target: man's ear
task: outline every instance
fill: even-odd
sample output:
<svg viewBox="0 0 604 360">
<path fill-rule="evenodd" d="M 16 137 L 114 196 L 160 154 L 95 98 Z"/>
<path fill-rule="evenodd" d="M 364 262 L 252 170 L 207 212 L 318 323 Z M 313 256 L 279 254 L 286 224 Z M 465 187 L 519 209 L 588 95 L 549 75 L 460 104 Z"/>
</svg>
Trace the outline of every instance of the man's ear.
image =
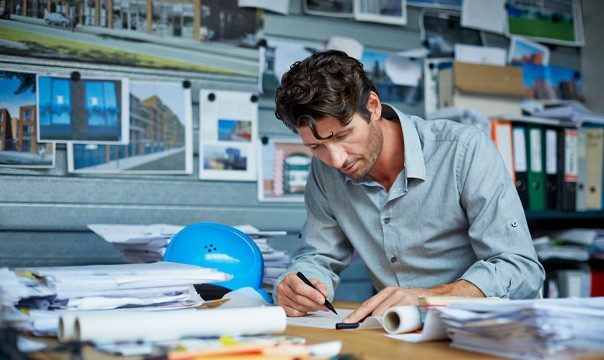
<svg viewBox="0 0 604 360">
<path fill-rule="evenodd" d="M 371 116 L 371 120 L 378 120 L 381 118 L 382 108 L 381 102 L 378 95 L 375 92 L 371 91 L 369 97 L 367 106 Z"/>
</svg>

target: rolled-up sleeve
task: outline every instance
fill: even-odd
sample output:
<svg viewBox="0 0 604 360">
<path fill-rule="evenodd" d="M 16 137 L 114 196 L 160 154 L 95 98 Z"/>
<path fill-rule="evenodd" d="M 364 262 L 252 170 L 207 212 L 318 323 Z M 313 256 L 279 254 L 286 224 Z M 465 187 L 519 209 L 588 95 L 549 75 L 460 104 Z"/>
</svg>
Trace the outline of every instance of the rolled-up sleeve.
<svg viewBox="0 0 604 360">
<path fill-rule="evenodd" d="M 500 155 L 491 139 L 481 132 L 474 136 L 466 142 L 467 148 L 465 152 L 459 152 L 458 185 L 460 192 L 461 205 L 465 209 L 470 225 L 468 232 L 472 247 L 478 259 L 461 277 L 474 284 L 487 296 L 518 298 L 534 298 L 543 284 L 545 272 L 538 260 L 527 224 L 524 212 L 511 177 Z"/>
</svg>

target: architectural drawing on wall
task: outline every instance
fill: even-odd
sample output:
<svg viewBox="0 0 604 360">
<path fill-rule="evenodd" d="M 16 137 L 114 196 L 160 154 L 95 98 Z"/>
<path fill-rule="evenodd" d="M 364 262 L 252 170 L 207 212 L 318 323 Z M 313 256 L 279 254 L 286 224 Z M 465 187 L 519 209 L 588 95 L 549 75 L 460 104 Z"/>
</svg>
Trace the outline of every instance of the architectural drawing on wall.
<svg viewBox="0 0 604 360">
<path fill-rule="evenodd" d="M 484 41 L 482 32 L 478 30 L 462 27 L 459 13 L 453 11 L 449 11 L 433 9 L 422 9 L 419 17 L 420 33 L 420 37 L 424 46 L 428 49 L 431 57 L 453 57 L 455 44 L 477 45 L 482 46 Z"/>
<path fill-rule="evenodd" d="M 256 180 L 256 158 L 255 149 L 257 138 L 258 96 L 249 92 L 209 90 L 200 90 L 200 122 L 199 139 L 200 179 L 213 180 L 232 180 L 251 181 Z"/>
<path fill-rule="evenodd" d="M 260 47 L 259 52 L 259 89 L 260 93 L 273 94 L 277 88 L 284 73 L 287 72 L 292 64 L 297 61 L 301 61 L 318 50 L 324 49 L 321 44 L 314 44 L 314 46 L 306 44 L 294 43 L 290 41 L 268 40 L 265 46 Z"/>
<path fill-rule="evenodd" d="M 346 17 L 353 18 L 353 0 L 302 0 L 304 13 L 314 15 L 336 17 Z"/>
<path fill-rule="evenodd" d="M 9 4 L 12 14 L 29 17 L 43 19 L 46 13 L 60 13 L 77 25 L 94 26 L 111 31 L 112 29 L 142 33 L 163 37 L 171 37 L 207 41 L 232 41 L 237 44 L 241 36 L 256 33 L 258 23 L 256 9 L 240 8 L 237 0 L 207 0 L 199 1 L 185 0 L 175 1 L 110 0 L 59 2 L 52 1 L 34 2 L 23 0 L 11 0 Z"/>
<path fill-rule="evenodd" d="M 517 0 L 507 0 L 506 4 L 508 24 L 508 35 L 515 35 L 529 37 L 537 41 L 558 44 L 574 46 L 582 46 L 584 43 L 584 36 L 580 0 L 535 1 Z"/>
<path fill-rule="evenodd" d="M 47 168 L 54 167 L 55 161 L 54 143 L 38 143 L 37 135 L 36 96 L 35 92 L 36 74 L 31 73 L 0 70 L 0 166 L 40 168 Z"/>
<path fill-rule="evenodd" d="M 302 144 L 299 139 L 268 139 L 258 145 L 259 170 L 258 191 L 258 197 L 259 201 L 290 202 L 302 202 L 304 199 L 304 191 L 309 173 L 312 154 L 308 148 Z"/>
<path fill-rule="evenodd" d="M 372 51 L 364 50 L 361 60 L 367 73 L 378 91 L 380 98 L 383 102 L 405 104 L 414 104 L 423 99 L 423 94 L 420 90 L 419 81 L 419 77 L 415 85 L 409 86 L 395 84 L 389 75 L 386 68 L 390 53 L 386 52 Z"/>
<path fill-rule="evenodd" d="M 193 143 L 191 91 L 189 86 L 179 82 L 130 81 L 130 143 L 125 145 L 89 144 L 69 144 L 67 148 L 68 154 L 68 171 L 79 173 L 131 173 L 191 174 L 193 170 Z"/>
<path fill-rule="evenodd" d="M 116 79 L 102 78 L 81 78 L 77 75 L 73 78 L 38 74 L 37 79 L 37 106 L 36 111 L 38 115 L 37 130 L 38 141 L 43 142 L 102 143 L 127 144 L 129 139 L 129 78 Z"/>
<path fill-rule="evenodd" d="M 548 65 L 549 61 L 550 51 L 548 47 L 530 40 L 515 36 L 510 37 L 510 44 L 508 54 L 508 63 L 530 63 L 540 65 Z"/>
<path fill-rule="evenodd" d="M 374 1 L 354 0 L 354 16 L 355 20 L 382 23 L 396 25 L 405 25 L 407 22 L 406 0 L 378 0 Z"/>
<path fill-rule="evenodd" d="M 248 47 L 257 46 L 256 33 L 259 23 L 256 18 L 264 11 L 248 8 L 238 8 L 236 0 L 172 1 L 107 0 L 91 1 L 46 1 L 10 0 L 11 13 L 23 17 L 23 21 L 3 22 L 0 27 L 0 54 L 18 56 L 45 61 L 73 62 L 77 68 L 82 64 L 98 64 L 133 67 L 138 71 L 143 68 L 255 76 L 257 61 L 243 51 L 228 48 L 237 46 Z M 74 31 L 58 31 L 54 25 L 44 25 L 44 13 L 58 15 L 62 11 L 66 17 L 65 21 L 76 21 L 87 26 L 78 25 Z M 195 42 L 219 42 L 227 45 L 216 52 L 216 46 L 201 44 Z M 169 38 L 176 38 L 183 41 L 170 42 Z"/>
<path fill-rule="evenodd" d="M 581 73 L 579 71 L 559 66 L 550 65 L 546 66 L 527 63 L 515 65 L 523 67 L 523 80 L 526 91 L 526 97 L 530 99 L 549 100 L 574 100 L 583 101 Z"/>
</svg>

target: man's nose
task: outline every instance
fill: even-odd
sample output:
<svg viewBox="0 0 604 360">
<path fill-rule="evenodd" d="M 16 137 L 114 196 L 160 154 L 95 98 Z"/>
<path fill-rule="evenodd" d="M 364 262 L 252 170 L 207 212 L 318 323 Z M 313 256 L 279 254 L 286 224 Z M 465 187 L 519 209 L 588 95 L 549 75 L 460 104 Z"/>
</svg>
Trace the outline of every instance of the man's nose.
<svg viewBox="0 0 604 360">
<path fill-rule="evenodd" d="M 336 144 L 328 144 L 327 147 L 329 152 L 330 162 L 331 166 L 336 169 L 340 169 L 344 164 L 347 158 L 347 154 L 345 150 L 340 146 Z"/>
</svg>

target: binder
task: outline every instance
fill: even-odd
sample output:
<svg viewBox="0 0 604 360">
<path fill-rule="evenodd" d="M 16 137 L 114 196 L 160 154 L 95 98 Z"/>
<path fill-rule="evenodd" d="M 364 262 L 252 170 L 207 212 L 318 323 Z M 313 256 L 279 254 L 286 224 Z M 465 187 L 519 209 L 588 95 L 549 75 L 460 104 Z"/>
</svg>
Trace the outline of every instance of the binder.
<svg viewBox="0 0 604 360">
<path fill-rule="evenodd" d="M 560 136 L 559 155 L 559 166 L 561 177 L 560 175 L 559 197 L 561 210 L 566 211 L 576 211 L 576 195 L 578 174 L 577 159 L 577 144 L 578 130 L 573 128 L 564 128 L 559 131 Z"/>
<path fill-rule="evenodd" d="M 528 188 L 528 170 L 527 157 L 526 134 L 526 125 L 517 123 L 512 126 L 513 157 L 515 177 L 515 186 L 524 209 L 529 209 Z"/>
<path fill-rule="evenodd" d="M 526 136 L 527 144 L 528 176 L 527 174 L 528 184 L 529 210 L 536 211 L 544 210 L 546 208 L 545 191 L 545 178 L 543 152 L 543 135 L 542 126 L 535 124 L 527 124 Z"/>
<path fill-rule="evenodd" d="M 503 159 L 504 163 L 514 182 L 515 182 L 515 175 L 513 159 L 512 134 L 512 128 L 511 121 L 507 120 L 503 120 L 493 119 L 491 122 L 491 136 L 495 144 Z"/>
<path fill-rule="evenodd" d="M 586 187 L 585 183 L 586 177 L 586 132 L 585 128 L 581 128 L 576 132 L 578 133 L 576 146 L 577 170 L 576 198 L 575 211 L 586 211 L 585 200 L 585 191 Z"/>
<path fill-rule="evenodd" d="M 552 210 L 560 209 L 559 192 L 559 187 L 558 185 L 562 183 L 560 174 L 562 170 L 559 163 L 564 157 L 559 155 L 560 147 L 563 143 L 560 138 L 559 134 L 562 134 L 559 128 L 553 127 L 544 127 L 544 150 L 545 172 L 545 209 Z"/>
<path fill-rule="evenodd" d="M 585 206 L 587 210 L 602 210 L 602 196 L 603 174 L 604 139 L 604 128 L 600 127 L 586 127 L 586 168 L 585 191 Z"/>
</svg>

